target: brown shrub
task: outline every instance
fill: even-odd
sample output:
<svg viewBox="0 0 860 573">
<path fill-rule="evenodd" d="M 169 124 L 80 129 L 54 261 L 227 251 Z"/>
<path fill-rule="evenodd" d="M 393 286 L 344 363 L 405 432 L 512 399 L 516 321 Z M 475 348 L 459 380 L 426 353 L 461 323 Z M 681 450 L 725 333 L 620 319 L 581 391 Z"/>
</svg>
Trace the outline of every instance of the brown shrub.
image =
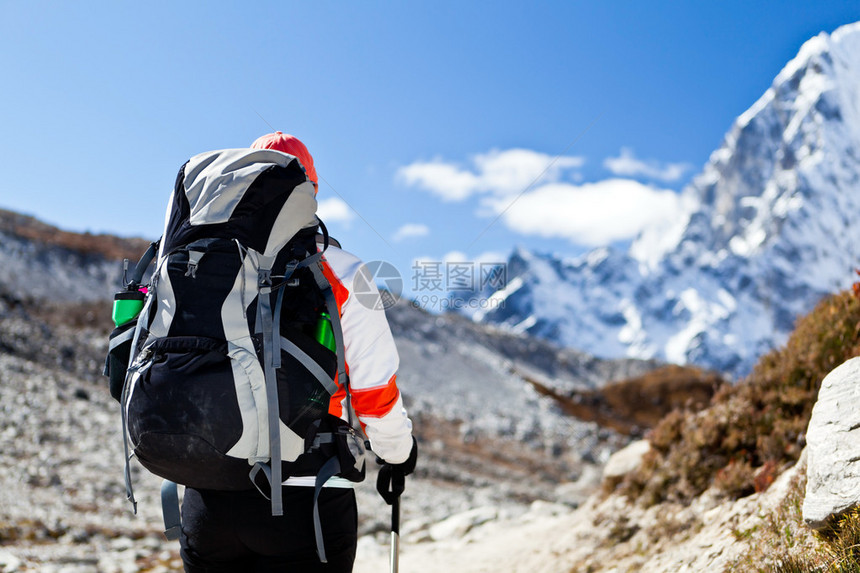
<svg viewBox="0 0 860 573">
<path fill-rule="evenodd" d="M 526 378 L 541 394 L 552 397 L 566 413 L 586 421 L 590 421 L 628 435 L 641 435 L 676 410 L 695 411 L 708 406 L 717 389 L 726 382 L 718 374 L 687 366 L 668 365 L 656 369 L 641 376 L 609 384 L 596 390 L 574 392 L 571 396 L 564 396 L 532 379 Z"/>
<path fill-rule="evenodd" d="M 718 471 L 714 477 L 714 486 L 720 491 L 728 496 L 736 498 L 751 494 L 755 491 L 754 480 L 755 471 L 749 463 L 745 461 L 739 461 L 733 459 L 724 467 Z"/>
<path fill-rule="evenodd" d="M 775 480 L 779 472 L 775 461 L 769 459 L 762 467 L 756 470 L 753 481 L 755 492 L 759 493 L 768 489 Z"/>
<path fill-rule="evenodd" d="M 834 368 L 846 360 L 860 354 L 860 300 L 849 291 L 823 299 L 811 313 L 800 319 L 785 346 L 769 353 L 760 360 L 748 378 L 734 386 L 723 385 L 714 396 L 710 407 L 698 413 L 673 413 L 663 418 L 648 435 L 655 448 L 639 469 L 627 476 L 619 486 L 620 491 L 647 504 L 668 500 L 687 502 L 713 485 L 732 499 L 756 491 L 755 475 L 763 466 L 784 467 L 796 461 L 802 449 L 804 436 L 821 381 Z M 765 488 L 768 480 L 763 478 L 757 486 Z"/>
<path fill-rule="evenodd" d="M 699 410 L 707 406 L 717 390 L 725 381 L 717 374 L 688 366 L 668 365 L 649 372 L 641 376 L 608 385 L 600 390 L 607 407 L 620 416 L 631 420 L 642 427 L 651 428 L 669 413 L 676 409 Z"/>
<path fill-rule="evenodd" d="M 683 427 L 686 420 L 684 413 L 678 410 L 674 410 L 667 415 L 662 420 L 653 430 L 649 436 L 650 444 L 657 450 L 663 453 L 667 453 L 671 446 L 681 439 Z"/>
</svg>

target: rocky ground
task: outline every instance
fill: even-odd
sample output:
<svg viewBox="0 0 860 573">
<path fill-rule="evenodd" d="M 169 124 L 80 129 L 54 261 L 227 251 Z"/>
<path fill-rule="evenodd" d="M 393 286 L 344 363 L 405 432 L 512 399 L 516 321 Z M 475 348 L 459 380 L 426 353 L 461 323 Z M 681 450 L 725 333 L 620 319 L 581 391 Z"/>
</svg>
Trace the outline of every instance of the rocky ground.
<svg viewBox="0 0 860 573">
<path fill-rule="evenodd" d="M 0 297 L 0 535 L 0 571 L 80 572 L 181 571 L 176 544 L 162 539 L 158 493 L 161 481 L 132 463 L 139 514 L 133 515 L 124 491 L 122 434 L 118 404 L 110 397 L 101 370 L 108 328 L 104 324 L 105 303 L 74 305 L 24 302 L 10 295 Z M 598 467 L 568 447 L 548 456 L 544 448 L 521 443 L 516 434 L 494 435 L 478 426 L 415 407 L 413 415 L 422 447 L 422 462 L 403 499 L 404 538 L 427 543 L 450 535 L 445 520 L 465 513 L 472 520 L 495 520 L 526 515 L 532 503 L 544 499 L 571 508 L 583 502 L 599 481 Z M 358 490 L 363 551 L 384 551 L 388 541 L 389 511 L 373 488 L 374 469 Z M 593 428 L 604 448 L 617 447 L 625 438 Z"/>
<path fill-rule="evenodd" d="M 758 566 L 750 566 L 747 556 L 755 542 L 756 533 L 778 506 L 796 502 L 797 482 L 801 480 L 804 461 L 788 470 L 766 492 L 729 502 L 714 492 L 707 492 L 688 506 L 662 504 L 646 509 L 630 505 L 623 497 L 594 495 L 580 508 L 573 510 L 568 506 L 536 501 L 524 512 L 512 515 L 486 507 L 455 515 L 428 528 L 404 529 L 400 555 L 401 570 L 428 573 L 446 573 L 452 571 L 471 573 L 503 571 L 513 573 L 594 573 L 759 571 Z M 386 570 L 388 558 L 380 544 L 361 540 L 355 573 L 369 573 Z"/>
<path fill-rule="evenodd" d="M 459 432 L 453 424 L 425 419 L 421 425 L 435 429 L 424 438 L 422 470 L 409 483 L 403 499 L 401 570 L 418 572 L 481 571 L 541 572 L 576 571 L 697 571 L 744 570 L 738 561 L 746 550 L 744 532 L 753 531 L 767 509 L 783 502 L 798 470 L 789 470 L 766 492 L 731 503 L 707 494 L 688 507 L 661 505 L 647 510 L 630 506 L 623 498 L 593 496 L 601 473 L 592 465 L 582 469 L 579 481 L 563 483 L 558 466 L 545 462 L 543 454 L 514 453 L 501 442 L 477 441 L 453 447 Z M 93 371 L 103 342 L 100 331 L 81 329 L 67 347 L 76 349 L 71 371 L 65 372 L 10 353 L 0 355 L 0 565 L 0 571 L 77 573 L 181 570 L 175 545 L 160 536 L 159 480 L 143 471 L 134 471 L 140 515 L 133 517 L 122 486 L 122 446 L 117 408 L 98 377 L 80 374 Z M 372 478 L 358 489 L 363 531 L 355 570 L 360 573 L 387 570 L 388 509 L 373 491 Z M 6 318 L 2 339 L 40 342 L 32 322 Z M 65 346 L 44 343 L 37 352 L 63 354 Z M 478 458 L 479 451 L 497 453 Z M 55 333 L 51 341 L 66 338 Z"/>
</svg>

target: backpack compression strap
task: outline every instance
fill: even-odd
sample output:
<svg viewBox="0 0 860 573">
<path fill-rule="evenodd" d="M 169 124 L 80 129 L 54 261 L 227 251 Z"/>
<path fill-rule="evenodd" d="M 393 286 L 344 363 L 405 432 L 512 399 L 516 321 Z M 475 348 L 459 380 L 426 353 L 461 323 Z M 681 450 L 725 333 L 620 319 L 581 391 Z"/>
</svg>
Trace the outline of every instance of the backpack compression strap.
<svg viewBox="0 0 860 573">
<path fill-rule="evenodd" d="M 270 484 L 272 516 L 283 516 L 282 491 L 280 485 L 282 481 L 280 425 L 280 412 L 276 370 L 280 365 L 280 343 L 276 346 L 272 344 L 274 337 L 280 338 L 278 330 L 280 319 L 275 317 L 271 303 L 272 284 L 271 269 L 275 261 L 275 257 L 261 257 L 258 274 L 257 331 L 263 338 L 264 373 L 268 406 L 268 417 L 270 452 L 270 462 L 266 469 L 259 461 L 252 470 L 251 476 L 252 482 L 259 469 L 263 469 Z"/>
<path fill-rule="evenodd" d="M 327 563 L 327 559 L 324 546 L 324 541 L 318 505 L 318 499 L 324 484 L 332 477 L 340 473 L 341 468 L 338 456 L 336 454 L 326 462 L 320 470 L 316 478 L 314 488 L 313 518 L 314 524 L 315 539 L 317 546 L 318 557 L 322 563 Z"/>
<path fill-rule="evenodd" d="M 271 268 L 275 258 L 261 258 L 258 274 L 258 284 L 259 292 L 257 308 L 256 333 L 261 334 L 263 341 L 264 371 L 268 408 L 270 459 L 268 464 L 256 462 L 248 475 L 256 487 L 256 477 L 261 471 L 269 483 L 273 516 L 283 516 L 283 503 L 281 485 L 283 481 L 280 427 L 280 400 L 289 401 L 289 396 L 279 398 L 276 371 L 280 366 L 280 350 L 283 348 L 295 356 L 316 378 L 320 379 L 319 366 L 309 357 L 303 353 L 292 352 L 291 343 L 280 335 L 280 314 L 284 292 L 283 288 L 297 269 L 310 266 L 313 270 L 322 258 L 322 253 L 316 253 L 295 264 L 289 265 L 277 286 L 272 284 Z M 324 376 L 325 381 L 323 385 L 328 391 L 335 385 Z M 274 290 L 278 290 L 274 308 L 272 307 L 271 294 Z"/>
</svg>

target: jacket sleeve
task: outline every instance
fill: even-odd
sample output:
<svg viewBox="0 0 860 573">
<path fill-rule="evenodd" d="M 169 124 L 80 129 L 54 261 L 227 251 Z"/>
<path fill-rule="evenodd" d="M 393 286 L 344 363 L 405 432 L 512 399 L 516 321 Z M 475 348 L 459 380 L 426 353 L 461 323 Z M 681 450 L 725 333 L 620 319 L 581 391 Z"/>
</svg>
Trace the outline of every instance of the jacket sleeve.
<svg viewBox="0 0 860 573">
<path fill-rule="evenodd" d="M 396 381 L 396 374 L 399 363 L 398 353 L 384 312 L 379 294 L 367 268 L 356 257 L 331 246 L 326 252 L 326 273 L 333 284 L 341 315 L 346 359 L 349 376 L 352 405 L 375 453 L 390 463 L 401 463 L 407 460 L 412 446 L 412 423 L 407 414 Z M 342 417 L 346 396 L 342 386 L 332 399 L 331 413 Z"/>
</svg>

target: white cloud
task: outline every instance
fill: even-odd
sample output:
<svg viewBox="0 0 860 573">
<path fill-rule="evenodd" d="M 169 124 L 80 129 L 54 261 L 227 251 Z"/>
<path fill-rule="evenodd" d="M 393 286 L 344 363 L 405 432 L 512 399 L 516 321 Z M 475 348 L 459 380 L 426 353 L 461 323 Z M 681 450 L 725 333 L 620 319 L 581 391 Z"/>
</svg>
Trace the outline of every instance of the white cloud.
<svg viewBox="0 0 860 573">
<path fill-rule="evenodd" d="M 487 204 L 501 215 L 501 219 L 511 230 L 524 234 L 546 237 L 561 237 L 584 246 L 598 246 L 633 238 L 645 228 L 670 220 L 678 215 L 680 208 L 680 198 L 674 191 L 653 188 L 630 179 L 611 179 L 580 185 L 561 183 L 546 185 L 522 195 L 513 203 L 505 199 L 493 199 Z"/>
<path fill-rule="evenodd" d="M 334 197 L 318 202 L 317 214 L 324 223 L 329 223 L 336 222 L 348 224 L 355 218 L 355 212 L 341 199 Z"/>
<path fill-rule="evenodd" d="M 619 157 L 605 158 L 603 164 L 609 171 L 618 176 L 637 177 L 641 176 L 646 178 L 668 182 L 673 182 L 678 180 L 692 167 L 688 164 L 682 163 L 662 163 L 652 160 L 646 161 L 636 158 L 632 149 L 626 147 L 621 149 Z"/>
<path fill-rule="evenodd" d="M 472 257 L 463 252 L 454 250 L 446 253 L 440 257 L 427 255 L 418 257 L 412 259 L 413 266 L 421 266 L 440 265 L 460 263 L 483 264 L 504 264 L 507 260 L 508 256 L 504 252 L 494 251 L 489 251 L 483 252 L 476 256 Z"/>
<path fill-rule="evenodd" d="M 413 163 L 398 170 L 397 177 L 408 185 L 420 187 L 437 195 L 447 201 L 459 201 L 480 193 L 486 193 L 498 196 L 510 196 L 522 192 L 531 185 L 558 181 L 564 171 L 580 167 L 585 163 L 582 157 L 566 156 L 556 157 L 526 149 L 512 149 L 503 151 L 495 150 L 471 157 L 472 170 L 439 160 Z"/>
<path fill-rule="evenodd" d="M 471 262 L 471 260 L 466 253 L 459 251 L 451 251 L 442 256 L 442 261 L 447 264 L 462 263 L 466 263 Z"/>
<path fill-rule="evenodd" d="M 392 239 L 396 242 L 405 239 L 426 236 L 431 232 L 427 225 L 415 223 L 408 223 L 401 226 L 394 234 Z"/>
<path fill-rule="evenodd" d="M 398 170 L 398 178 L 407 184 L 428 190 L 446 201 L 459 201 L 475 196 L 479 197 L 477 216 L 496 218 L 514 232 L 550 238 L 562 238 L 582 246 L 593 247 L 634 238 L 645 229 L 673 220 L 680 213 L 680 197 L 674 191 L 652 187 L 630 178 L 616 178 L 582 184 L 579 172 L 569 172 L 584 165 L 584 158 L 568 156 L 558 158 L 525 149 L 511 149 L 504 151 L 496 150 L 473 156 L 468 168 L 439 160 L 423 163 L 414 163 Z M 610 169 L 629 176 L 642 175 L 661 180 L 678 180 L 689 167 L 682 164 L 659 164 L 637 160 L 630 149 L 622 149 L 620 157 L 607 159 L 605 165 Z M 447 254 L 443 260 L 451 260 Z"/>
<path fill-rule="evenodd" d="M 499 195 L 510 195 L 520 193 L 533 184 L 541 184 L 558 180 L 564 170 L 581 167 L 585 160 L 580 157 L 554 157 L 541 153 L 524 149 L 512 149 L 505 151 L 493 151 L 489 153 L 475 156 L 473 160 L 480 175 L 481 182 L 485 189 Z"/>
<path fill-rule="evenodd" d="M 422 187 L 436 194 L 446 201 L 458 201 L 466 198 L 473 193 L 478 186 L 480 180 L 474 174 L 463 171 L 452 165 L 439 161 L 424 163 L 414 163 L 398 170 L 398 177 L 409 185 Z"/>
<path fill-rule="evenodd" d="M 479 264 L 504 264 L 508 259 L 508 254 L 503 252 L 495 251 L 485 251 L 474 258 L 474 261 Z"/>
</svg>

